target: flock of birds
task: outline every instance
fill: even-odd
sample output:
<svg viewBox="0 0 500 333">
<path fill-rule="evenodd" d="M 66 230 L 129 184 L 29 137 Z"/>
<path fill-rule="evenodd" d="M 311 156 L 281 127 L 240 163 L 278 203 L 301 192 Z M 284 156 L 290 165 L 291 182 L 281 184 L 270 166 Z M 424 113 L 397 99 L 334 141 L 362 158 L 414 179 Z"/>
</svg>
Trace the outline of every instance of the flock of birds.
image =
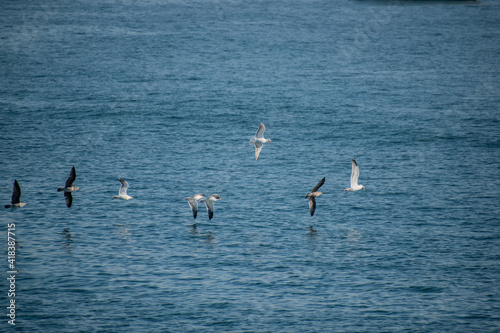
<svg viewBox="0 0 500 333">
<path fill-rule="evenodd" d="M 188 201 L 194 219 L 197 219 L 198 207 L 198 202 L 203 202 L 207 210 L 210 221 L 214 214 L 214 202 L 221 199 L 218 193 L 207 196 L 203 193 L 199 193 L 183 199 Z M 58 192 L 64 192 L 65 200 L 67 207 L 71 207 L 73 200 L 72 192 L 79 190 L 80 188 L 72 185 L 76 179 L 76 171 L 74 166 L 73 166 L 63 188 L 57 188 Z M 270 143 L 273 141 L 264 138 L 265 125 L 261 123 L 255 135 L 250 142 L 255 145 L 255 160 L 257 160 L 265 142 Z M 352 170 L 350 180 L 350 187 L 345 189 L 345 191 L 351 191 L 366 190 L 363 185 L 358 184 L 359 172 L 359 168 L 355 160 L 352 158 Z M 304 197 L 309 199 L 309 210 L 312 217 L 316 209 L 316 198 L 323 193 L 318 191 L 325 182 L 325 177 L 318 182 L 318 184 Z M 13 187 L 11 203 L 4 208 L 18 208 L 27 205 L 20 201 L 21 191 L 19 184 L 15 179 Z M 134 198 L 126 194 L 129 186 L 128 182 L 123 179 L 119 178 L 121 185 L 118 196 L 113 196 L 112 199 L 129 200 Z"/>
</svg>

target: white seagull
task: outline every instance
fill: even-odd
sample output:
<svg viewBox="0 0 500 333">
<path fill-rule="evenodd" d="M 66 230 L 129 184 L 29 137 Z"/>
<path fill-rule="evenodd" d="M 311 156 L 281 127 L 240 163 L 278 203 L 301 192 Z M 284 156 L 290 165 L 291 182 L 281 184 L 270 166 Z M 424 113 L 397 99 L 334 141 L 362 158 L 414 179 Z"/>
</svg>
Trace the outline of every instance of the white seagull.
<svg viewBox="0 0 500 333">
<path fill-rule="evenodd" d="M 317 197 L 322 194 L 322 192 L 318 192 L 318 189 L 323 185 L 325 181 L 325 176 L 312 190 L 312 191 L 305 196 L 305 198 L 309 198 L 309 208 L 311 216 L 313 216 L 316 208 L 316 202 L 315 197 Z"/>
<path fill-rule="evenodd" d="M 121 185 L 120 189 L 119 190 L 119 195 L 117 196 L 113 196 L 112 199 L 119 199 L 126 200 L 133 199 L 133 197 L 132 197 L 127 194 L 127 190 L 129 186 L 128 182 L 123 179 L 119 178 L 118 180 L 120 181 Z"/>
<path fill-rule="evenodd" d="M 14 181 L 12 196 L 11 203 L 10 205 L 5 205 L 5 208 L 18 208 L 27 205 L 26 203 L 22 203 L 20 202 L 21 190 L 17 180 Z"/>
<path fill-rule="evenodd" d="M 265 125 L 262 123 L 260 123 L 259 127 L 255 135 L 250 142 L 254 144 L 255 146 L 255 160 L 257 160 L 264 143 L 269 142 L 269 143 L 273 142 L 269 139 L 265 139 L 264 137 Z"/>
<path fill-rule="evenodd" d="M 184 200 L 188 200 L 189 205 L 194 218 L 195 219 L 196 219 L 198 211 L 198 200 L 203 199 L 201 198 L 205 197 L 205 194 L 201 193 L 200 194 L 196 194 L 191 196 L 191 197 L 184 198 Z"/>
<path fill-rule="evenodd" d="M 363 189 L 364 192 L 365 188 L 363 185 L 358 185 L 359 172 L 359 168 L 355 160 L 353 158 L 352 160 L 352 171 L 350 181 L 350 187 L 345 189 L 345 191 L 357 191 Z"/>
<path fill-rule="evenodd" d="M 68 208 L 71 207 L 73 198 L 71 192 L 78 190 L 79 190 L 79 187 L 74 187 L 73 184 L 76 178 L 76 174 L 75 167 L 73 166 L 70 172 L 70 174 L 66 181 L 65 187 L 63 188 L 58 188 L 58 192 L 63 191 L 64 191 L 64 193 L 66 204 Z"/>
<path fill-rule="evenodd" d="M 218 194 L 214 194 L 200 200 L 200 202 L 204 202 L 208 212 L 209 219 L 211 220 L 213 216 L 214 212 L 214 202 L 218 200 L 221 200 L 221 198 Z"/>
</svg>

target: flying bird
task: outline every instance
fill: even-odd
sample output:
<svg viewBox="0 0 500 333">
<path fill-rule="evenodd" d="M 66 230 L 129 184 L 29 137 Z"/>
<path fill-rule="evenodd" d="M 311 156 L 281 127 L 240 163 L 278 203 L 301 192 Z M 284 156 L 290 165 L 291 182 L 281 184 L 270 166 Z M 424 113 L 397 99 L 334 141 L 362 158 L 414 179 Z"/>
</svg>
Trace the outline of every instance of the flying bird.
<svg viewBox="0 0 500 333">
<path fill-rule="evenodd" d="M 73 198 L 71 192 L 78 190 L 79 190 L 79 187 L 72 186 L 76 178 L 76 174 L 75 167 L 73 166 L 70 172 L 70 174 L 66 181 L 65 187 L 63 188 L 58 188 L 58 192 L 63 191 L 64 191 L 64 193 L 66 204 L 68 208 L 71 207 Z"/>
<path fill-rule="evenodd" d="M 250 142 L 254 144 L 255 146 L 255 160 L 257 160 L 262 149 L 264 143 L 269 142 L 269 143 L 273 142 L 269 139 L 265 139 L 264 137 L 265 125 L 262 123 L 260 123 L 259 127 L 255 135 Z"/>
<path fill-rule="evenodd" d="M 18 208 L 27 205 L 26 203 L 22 203 L 20 202 L 21 190 L 17 180 L 15 180 L 13 185 L 13 189 L 11 203 L 10 205 L 5 205 L 5 208 Z"/>
<path fill-rule="evenodd" d="M 221 200 L 221 198 L 218 194 L 214 194 L 200 200 L 200 202 L 204 202 L 208 212 L 209 219 L 211 220 L 214 214 L 214 202 L 218 200 Z"/>
<path fill-rule="evenodd" d="M 318 192 L 318 189 L 323 185 L 325 181 L 325 176 L 312 190 L 312 191 L 305 196 L 305 198 L 309 198 L 309 209 L 311 216 L 313 216 L 316 208 L 316 202 L 315 198 L 322 194 L 322 192 Z"/>
<path fill-rule="evenodd" d="M 353 158 L 352 160 L 352 171 L 350 181 L 350 187 L 345 189 L 345 191 L 357 191 L 363 189 L 364 192 L 365 188 L 363 185 L 358 185 L 359 172 L 359 168 L 355 160 Z"/>
<path fill-rule="evenodd" d="M 191 197 L 184 198 L 184 200 L 187 200 L 194 218 L 195 219 L 196 219 L 198 211 L 198 200 L 203 199 L 201 198 L 205 197 L 205 194 L 199 193 L 201 194 L 196 194 L 191 196 Z"/>
<path fill-rule="evenodd" d="M 58 188 L 58 191 L 71 192 L 78 190 L 79 190 L 79 187 L 74 187 L 73 184 L 76 178 L 76 171 L 74 166 L 73 166 L 70 172 L 70 174 L 66 181 L 65 187 L 63 188 Z"/>
<path fill-rule="evenodd" d="M 119 195 L 117 196 L 113 196 L 112 199 L 119 199 L 126 200 L 133 199 L 133 197 L 132 197 L 127 194 L 127 190 L 129 186 L 128 182 L 123 179 L 119 178 L 118 180 L 120 181 L 121 185 L 120 189 L 119 190 Z"/>
</svg>

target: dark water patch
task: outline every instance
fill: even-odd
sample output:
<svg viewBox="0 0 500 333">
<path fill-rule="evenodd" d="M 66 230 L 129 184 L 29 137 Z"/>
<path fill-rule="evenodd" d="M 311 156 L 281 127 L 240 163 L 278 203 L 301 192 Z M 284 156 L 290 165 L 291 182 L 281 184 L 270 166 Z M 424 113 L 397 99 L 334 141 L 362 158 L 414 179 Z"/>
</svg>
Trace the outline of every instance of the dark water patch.
<svg viewBox="0 0 500 333">
<path fill-rule="evenodd" d="M 432 286 L 410 286 L 409 289 L 414 292 L 419 293 L 442 293 L 443 291 L 443 289 L 438 287 Z"/>
</svg>

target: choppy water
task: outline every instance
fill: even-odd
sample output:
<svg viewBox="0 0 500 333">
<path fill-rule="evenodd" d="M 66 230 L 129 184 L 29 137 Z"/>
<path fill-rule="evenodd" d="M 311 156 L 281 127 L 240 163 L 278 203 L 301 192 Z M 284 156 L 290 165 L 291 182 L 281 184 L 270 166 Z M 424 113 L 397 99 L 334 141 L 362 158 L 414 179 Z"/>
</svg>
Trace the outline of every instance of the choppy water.
<svg viewBox="0 0 500 333">
<path fill-rule="evenodd" d="M 21 184 L 24 209 L 0 211 L 3 244 L 2 276 L 7 276 L 7 223 L 16 224 L 16 330 L 27 332 L 223 332 L 228 331 L 269 332 L 403 332 L 491 332 L 500 330 L 500 96 L 500 2 L 469 3 L 330 1 L 285 0 L 281 1 L 159 1 L 29 2 L 0 1 L 0 197 L 4 205 L 9 203 L 14 178 Z M 185 197 L 201 192 L 221 194 L 211 222 L 202 206 L 195 227 Z M 73 164 L 78 174 L 73 206 L 68 209 L 57 187 L 63 186 Z M 265 145 L 256 163 L 249 142 L 261 121 L 273 143 Z M 314 217 L 310 217 L 305 195 L 322 177 L 326 178 Z M 347 193 L 352 157 L 358 162 L 365 191 Z M 119 190 L 118 176 L 129 180 L 131 201 L 110 200 Z M 8 306 L 6 278 L 0 280 L 2 308 Z M 13 329 L 2 314 L 1 330 Z"/>
</svg>

